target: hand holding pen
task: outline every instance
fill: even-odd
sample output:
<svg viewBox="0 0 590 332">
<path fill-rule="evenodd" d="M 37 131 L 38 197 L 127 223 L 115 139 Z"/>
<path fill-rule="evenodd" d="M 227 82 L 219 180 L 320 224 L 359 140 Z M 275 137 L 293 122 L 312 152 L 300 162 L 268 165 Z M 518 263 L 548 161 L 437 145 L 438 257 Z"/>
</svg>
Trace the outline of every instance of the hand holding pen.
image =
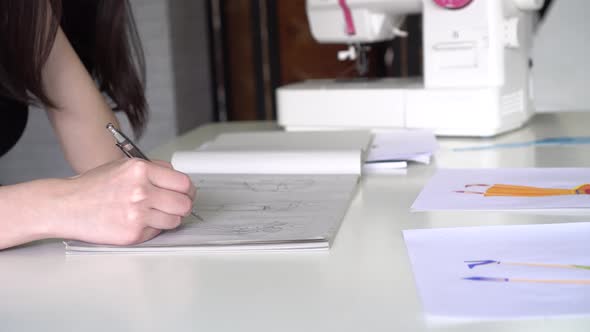
<svg viewBox="0 0 590 332">
<path fill-rule="evenodd" d="M 108 131 L 112 134 L 116 141 L 116 146 L 120 148 L 125 155 L 130 158 L 136 158 L 141 159 L 146 161 L 150 161 L 150 159 L 125 135 L 110 123 L 108 123 L 106 127 Z M 191 214 L 196 218 L 201 221 L 203 221 L 203 219 L 193 211 L 191 209 Z"/>
<path fill-rule="evenodd" d="M 174 229 L 181 225 L 184 218 L 191 213 L 196 192 L 196 188 L 188 176 L 173 169 L 169 163 L 157 161 L 149 162 L 140 158 L 128 158 L 115 160 L 86 171 L 76 176 L 66 179 L 54 179 L 50 181 L 52 187 L 48 194 L 49 198 L 38 200 L 39 209 L 45 209 L 44 220 L 45 237 L 56 237 L 100 244 L 119 245 L 131 245 L 143 242 L 157 236 L 161 231 Z"/>
</svg>

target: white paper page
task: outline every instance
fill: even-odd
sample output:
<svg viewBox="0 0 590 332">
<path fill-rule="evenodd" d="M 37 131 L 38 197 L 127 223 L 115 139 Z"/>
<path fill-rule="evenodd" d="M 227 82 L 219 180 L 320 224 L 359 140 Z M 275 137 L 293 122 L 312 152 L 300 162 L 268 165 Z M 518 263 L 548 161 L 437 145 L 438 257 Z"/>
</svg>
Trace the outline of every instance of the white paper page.
<svg viewBox="0 0 590 332">
<path fill-rule="evenodd" d="M 430 164 L 432 158 L 432 154 L 430 153 L 426 153 L 422 154 L 419 154 L 408 158 L 408 161 L 411 161 L 424 164 Z"/>
<path fill-rule="evenodd" d="M 393 173 L 399 173 L 400 170 L 404 172 L 407 167 L 407 161 L 393 161 L 391 162 L 367 163 L 363 164 L 362 170 L 363 174 L 380 174 L 378 173 L 386 174 L 392 171 L 396 171 Z"/>
<path fill-rule="evenodd" d="M 151 240 L 139 245 L 127 247 L 96 246 L 74 241 L 67 241 L 67 249 L 72 250 L 107 251 L 178 251 L 185 250 L 206 251 L 253 250 L 327 249 L 338 229 L 355 191 L 358 179 L 356 175 L 199 175 L 191 174 L 193 181 L 198 189 L 198 197 L 193 208 L 204 221 L 199 221 L 191 216 L 186 218 L 183 225 L 177 229 L 166 232 Z"/>
<path fill-rule="evenodd" d="M 485 196 L 479 193 L 486 193 L 492 185 L 502 184 L 515 186 L 529 186 L 552 189 L 572 189 L 584 184 L 590 182 L 590 168 L 502 168 L 498 169 L 439 169 L 423 189 L 413 204 L 412 209 L 416 211 L 443 210 L 478 210 L 563 209 L 590 208 L 590 194 L 572 194 L 557 196 L 533 197 L 507 196 Z"/>
<path fill-rule="evenodd" d="M 429 130 L 397 130 L 393 131 L 385 131 L 375 133 L 366 161 L 397 160 L 412 160 L 417 159 L 416 161 L 420 162 L 424 160 L 424 155 L 430 156 L 437 150 L 439 145 L 433 132 Z"/>
<path fill-rule="evenodd" d="M 361 175 L 361 163 L 360 150 L 304 151 L 210 151 L 180 151 L 173 154 L 171 162 L 175 169 L 186 173 L 203 174 L 354 174 Z"/>
<path fill-rule="evenodd" d="M 212 141 L 207 144 L 207 149 L 214 150 L 238 150 L 242 149 L 253 150 L 366 150 L 371 142 L 372 134 L 368 131 L 354 131 L 306 131 L 296 132 L 274 131 L 252 132 L 225 133 L 218 136 Z"/>
<path fill-rule="evenodd" d="M 590 270 L 581 268 L 565 268 L 522 265 L 511 265 L 511 263 L 568 264 L 590 265 L 590 223 L 568 223 L 562 224 L 511 226 L 502 226 L 409 230 L 403 232 L 418 290 L 427 316 L 438 316 L 471 319 L 521 318 L 535 316 L 590 315 L 590 284 L 541 283 L 512 281 L 518 278 L 529 280 L 586 280 L 590 282 Z M 511 281 L 476 281 L 463 279 L 469 277 L 490 277 L 507 278 Z M 465 261 L 475 261 L 490 260 L 501 262 L 476 266 L 470 269 Z"/>
</svg>

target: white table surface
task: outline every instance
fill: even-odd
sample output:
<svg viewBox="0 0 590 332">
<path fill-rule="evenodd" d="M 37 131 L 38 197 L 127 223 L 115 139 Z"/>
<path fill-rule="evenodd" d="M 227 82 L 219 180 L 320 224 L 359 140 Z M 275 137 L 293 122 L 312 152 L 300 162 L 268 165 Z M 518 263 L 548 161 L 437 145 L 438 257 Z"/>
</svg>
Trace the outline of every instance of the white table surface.
<svg viewBox="0 0 590 332">
<path fill-rule="evenodd" d="M 538 147 L 470 152 L 454 152 L 449 148 L 494 142 L 508 142 L 563 135 L 590 136 L 590 114 L 539 114 L 526 128 L 492 139 L 442 139 L 434 164 L 427 166 L 411 165 L 406 175 L 374 175 L 363 178 L 331 251 L 324 253 L 179 254 L 66 256 L 63 245 L 57 240 L 42 241 L 0 252 L 0 331 L 316 331 L 590 331 L 590 317 L 438 324 L 425 320 L 413 278 L 401 230 L 415 228 L 586 221 L 590 218 L 581 216 L 538 215 L 517 213 L 461 212 L 411 213 L 409 207 L 436 167 L 590 167 L 590 145 L 567 147 Z M 159 148 L 149 155 L 167 160 L 175 149 L 190 149 L 222 132 L 232 131 L 277 129 L 274 123 L 209 124 Z"/>
</svg>

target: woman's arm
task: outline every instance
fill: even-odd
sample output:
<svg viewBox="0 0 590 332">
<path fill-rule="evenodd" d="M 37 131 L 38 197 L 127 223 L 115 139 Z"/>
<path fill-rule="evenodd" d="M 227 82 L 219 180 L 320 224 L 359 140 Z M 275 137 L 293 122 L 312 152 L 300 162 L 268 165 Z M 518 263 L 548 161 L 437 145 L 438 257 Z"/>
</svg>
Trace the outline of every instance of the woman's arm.
<svg viewBox="0 0 590 332">
<path fill-rule="evenodd" d="M 97 88 L 94 82 L 70 44 L 62 30 L 59 28 L 49 56 L 43 69 L 42 78 L 44 88 L 48 96 L 55 104 L 56 108 L 48 108 L 48 115 L 64 151 L 65 157 L 76 172 L 81 173 L 99 165 L 123 157 L 122 153 L 115 147 L 113 140 L 105 128 L 107 123 L 118 123 L 114 114 Z"/>
<path fill-rule="evenodd" d="M 23 243 L 46 238 L 65 238 L 97 243 L 123 245 L 143 242 L 157 235 L 161 230 L 176 228 L 181 222 L 182 218 L 190 213 L 195 193 L 195 189 L 189 177 L 172 169 L 170 164 L 151 162 L 135 159 L 122 159 L 100 166 L 73 178 L 63 179 L 46 179 L 13 185 L 0 187 L 0 250 Z"/>
<path fill-rule="evenodd" d="M 0 187 L 0 250 L 9 247 L 43 238 L 65 238 L 105 244 L 130 244 L 142 242 L 157 235 L 161 230 L 175 228 L 181 223 L 182 217 L 190 213 L 196 190 L 188 176 L 172 169 L 170 164 L 123 158 L 105 127 L 108 122 L 117 123 L 116 119 L 60 28 L 42 73 L 44 90 L 57 107 L 48 109 L 48 114 L 64 150 L 66 157 L 74 169 L 82 175 L 66 179 L 46 179 Z"/>
</svg>

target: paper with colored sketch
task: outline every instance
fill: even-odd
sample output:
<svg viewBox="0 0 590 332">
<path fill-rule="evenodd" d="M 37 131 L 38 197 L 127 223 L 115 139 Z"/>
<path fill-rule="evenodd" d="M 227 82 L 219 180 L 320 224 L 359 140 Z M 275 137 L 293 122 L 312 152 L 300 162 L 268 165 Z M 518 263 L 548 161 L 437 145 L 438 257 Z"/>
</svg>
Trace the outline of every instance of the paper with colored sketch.
<svg viewBox="0 0 590 332">
<path fill-rule="evenodd" d="M 419 294 L 427 317 L 437 318 L 478 319 L 495 319 L 522 318 L 534 316 L 590 315 L 590 222 L 538 225 L 498 226 L 407 230 L 403 234 Z"/>
<path fill-rule="evenodd" d="M 497 169 L 439 169 L 424 187 L 413 204 L 412 211 L 452 210 L 541 210 L 558 209 L 577 210 L 590 208 L 590 186 L 585 186 L 590 180 L 590 168 L 501 168 Z"/>
</svg>

